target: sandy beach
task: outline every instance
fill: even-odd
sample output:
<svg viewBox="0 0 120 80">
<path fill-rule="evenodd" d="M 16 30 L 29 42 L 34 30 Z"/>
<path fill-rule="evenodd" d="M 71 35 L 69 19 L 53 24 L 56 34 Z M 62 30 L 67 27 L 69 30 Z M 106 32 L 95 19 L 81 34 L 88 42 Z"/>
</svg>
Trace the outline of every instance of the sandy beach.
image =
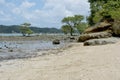
<svg viewBox="0 0 120 80">
<path fill-rule="evenodd" d="M 0 0 L 0 80 L 120 80 L 120 0 L 62 0 L 64 1 L 58 0 Z"/>
<path fill-rule="evenodd" d="M 55 53 L 55 51 L 49 51 L 50 54 L 34 58 L 24 59 L 17 59 L 13 60 L 5 61 L 0 62 L 0 80 L 120 80 L 120 53 L 119 51 L 120 45 L 119 41 L 118 43 L 114 44 L 105 45 L 99 46 L 83 46 L 83 44 L 81 43 L 72 43 L 70 47 L 65 49 L 61 49 Z"/>
</svg>

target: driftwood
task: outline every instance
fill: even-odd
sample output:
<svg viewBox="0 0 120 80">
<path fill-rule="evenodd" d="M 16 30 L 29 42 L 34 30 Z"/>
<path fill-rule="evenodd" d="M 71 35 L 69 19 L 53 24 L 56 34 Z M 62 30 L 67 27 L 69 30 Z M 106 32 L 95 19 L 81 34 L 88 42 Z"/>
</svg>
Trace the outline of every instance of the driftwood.
<svg viewBox="0 0 120 80">
<path fill-rule="evenodd" d="M 112 36 L 113 35 L 109 32 L 97 32 L 95 33 L 83 34 L 79 37 L 78 42 L 83 42 L 90 39 L 94 39 L 107 38 Z"/>
</svg>

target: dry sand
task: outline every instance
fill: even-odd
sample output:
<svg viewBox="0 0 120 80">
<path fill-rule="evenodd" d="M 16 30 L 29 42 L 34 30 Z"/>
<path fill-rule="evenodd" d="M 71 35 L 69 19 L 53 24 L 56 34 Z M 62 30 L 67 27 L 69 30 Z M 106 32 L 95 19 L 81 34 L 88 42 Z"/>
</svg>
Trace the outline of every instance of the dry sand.
<svg viewBox="0 0 120 80">
<path fill-rule="evenodd" d="M 59 51 L 59 52 L 60 53 L 47 55 L 35 58 L 27 59 L 22 59 L 6 61 L 0 62 L 0 80 L 120 80 L 120 43 L 106 45 L 98 46 L 82 46 L 82 44 L 80 43 L 74 43 L 73 46 L 64 50 Z"/>
</svg>

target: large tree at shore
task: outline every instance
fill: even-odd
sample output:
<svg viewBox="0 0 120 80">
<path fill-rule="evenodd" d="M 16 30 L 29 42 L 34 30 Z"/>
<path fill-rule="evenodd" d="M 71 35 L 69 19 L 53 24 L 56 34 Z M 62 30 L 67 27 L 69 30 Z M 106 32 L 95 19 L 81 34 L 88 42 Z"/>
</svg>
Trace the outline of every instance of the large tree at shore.
<svg viewBox="0 0 120 80">
<path fill-rule="evenodd" d="M 74 27 L 75 29 L 77 25 L 78 26 L 84 18 L 82 15 L 73 15 L 75 16 L 70 16 L 63 18 L 62 23 L 65 23 L 66 26 L 69 27 L 70 31 L 70 35 L 72 36 L 74 31 Z"/>
<path fill-rule="evenodd" d="M 62 32 L 65 34 L 67 34 L 71 32 L 71 29 L 69 25 L 63 25 L 61 28 Z"/>
<path fill-rule="evenodd" d="M 91 14 L 88 18 L 88 21 L 90 25 L 92 25 L 98 22 L 103 19 L 110 18 L 114 19 L 116 21 L 120 21 L 120 13 L 119 15 L 120 9 L 120 0 L 88 0 L 90 3 Z"/>
</svg>

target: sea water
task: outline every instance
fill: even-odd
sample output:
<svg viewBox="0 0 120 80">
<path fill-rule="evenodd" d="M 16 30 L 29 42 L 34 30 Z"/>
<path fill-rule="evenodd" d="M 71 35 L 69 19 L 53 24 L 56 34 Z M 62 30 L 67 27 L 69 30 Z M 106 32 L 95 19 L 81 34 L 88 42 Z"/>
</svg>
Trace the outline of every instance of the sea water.
<svg viewBox="0 0 120 80">
<path fill-rule="evenodd" d="M 54 45 L 53 46 L 52 41 L 0 41 L 0 61 L 4 60 L 20 58 L 26 58 L 34 56 L 37 56 L 38 55 L 37 52 L 44 51 L 46 51 L 54 49 L 54 50 L 57 49 L 61 48 L 67 44 L 62 41 L 61 42 L 59 45 Z"/>
</svg>

